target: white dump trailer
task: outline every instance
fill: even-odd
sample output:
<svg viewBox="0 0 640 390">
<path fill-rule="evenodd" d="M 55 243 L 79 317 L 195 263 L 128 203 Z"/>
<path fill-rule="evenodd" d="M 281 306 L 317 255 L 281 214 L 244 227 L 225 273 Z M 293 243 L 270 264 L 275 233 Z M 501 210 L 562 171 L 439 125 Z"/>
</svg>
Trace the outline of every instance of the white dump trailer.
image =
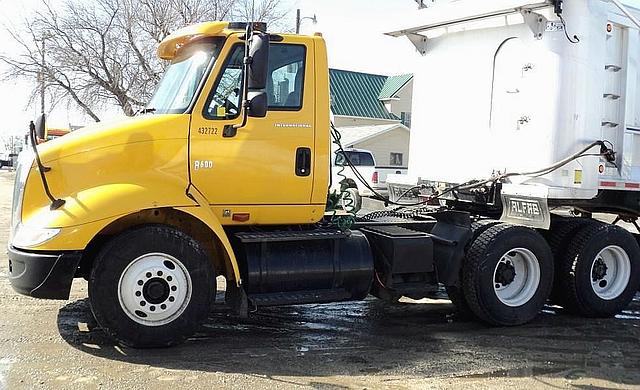
<svg viewBox="0 0 640 390">
<path fill-rule="evenodd" d="M 520 317 L 535 300 L 539 308 L 547 298 L 541 286 L 554 282 L 550 299 L 567 310 L 592 317 L 613 315 L 629 303 L 640 286 L 640 236 L 615 225 L 620 220 L 636 223 L 640 211 L 640 10 L 617 0 L 482 1 L 460 0 L 421 9 L 403 19 L 390 36 L 408 38 L 418 51 L 412 60 L 415 64 L 409 174 L 388 177 L 390 201 L 409 205 L 397 207 L 377 216 L 405 217 L 419 215 L 429 207 L 468 212 L 473 218 L 473 238 L 466 250 L 459 281 L 446 287 L 453 302 L 462 309 L 471 307 L 474 315 L 482 316 L 503 304 L 506 316 Z M 598 211 L 618 216 L 613 224 L 604 223 L 591 218 Z M 553 264 L 542 262 L 549 248 Z M 517 237 L 504 233 L 509 231 L 532 235 Z M 481 286 L 492 286 L 479 293 Z"/>
<path fill-rule="evenodd" d="M 469 1 L 461 0 L 420 10 L 400 28 L 388 35 L 408 37 L 416 46 L 413 105 L 413 128 L 410 147 L 409 176 L 391 178 L 397 183 L 391 193 L 397 197 L 411 185 L 434 182 L 463 183 L 473 179 L 484 179 L 507 173 L 534 172 L 550 167 L 555 169 L 529 175 L 512 175 L 502 181 L 500 193 L 505 204 L 513 203 L 513 210 L 505 206 L 503 218 L 537 227 L 549 228 L 548 207 L 571 206 L 586 211 L 604 211 L 636 217 L 640 212 L 640 49 L 639 10 L 614 2 L 599 0 L 535 1 Z M 564 164 L 557 164 L 599 140 L 604 141 Z M 535 202 L 511 202 L 514 197 Z"/>
</svg>

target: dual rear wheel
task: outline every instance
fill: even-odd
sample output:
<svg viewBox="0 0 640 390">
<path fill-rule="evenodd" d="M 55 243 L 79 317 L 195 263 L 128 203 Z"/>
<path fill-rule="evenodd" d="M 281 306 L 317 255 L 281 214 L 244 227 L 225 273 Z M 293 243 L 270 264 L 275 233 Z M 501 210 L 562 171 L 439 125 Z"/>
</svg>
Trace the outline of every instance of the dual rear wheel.
<svg viewBox="0 0 640 390">
<path fill-rule="evenodd" d="M 553 258 L 551 250 L 542 236 L 533 229 L 507 224 L 492 224 L 477 235 L 468 249 L 462 272 L 461 285 L 466 309 L 485 322 L 495 325 L 517 325 L 525 323 L 533 319 L 542 307 L 552 289 L 553 273 Z"/>
<path fill-rule="evenodd" d="M 563 306 L 567 311 L 590 317 L 606 317 L 614 315 L 628 305 L 640 285 L 640 249 L 634 237 L 622 228 L 585 219 L 571 218 L 553 226 L 546 239 L 533 229 L 490 221 L 473 225 L 474 237 L 469 246 L 461 274 L 459 286 L 446 288 L 453 302 L 464 317 L 473 316 L 493 325 L 519 325 L 532 320 L 541 309 L 550 295 L 553 303 Z"/>
<path fill-rule="evenodd" d="M 587 221 L 578 228 L 567 234 L 564 239 L 565 245 L 553 248 L 554 256 L 557 266 L 557 282 L 554 287 L 554 302 L 570 312 L 590 317 L 609 317 L 618 313 L 627 306 L 640 286 L 640 249 L 634 236 L 624 229 L 618 226 L 591 221 Z M 563 224 L 571 224 L 572 220 L 559 222 Z"/>
</svg>

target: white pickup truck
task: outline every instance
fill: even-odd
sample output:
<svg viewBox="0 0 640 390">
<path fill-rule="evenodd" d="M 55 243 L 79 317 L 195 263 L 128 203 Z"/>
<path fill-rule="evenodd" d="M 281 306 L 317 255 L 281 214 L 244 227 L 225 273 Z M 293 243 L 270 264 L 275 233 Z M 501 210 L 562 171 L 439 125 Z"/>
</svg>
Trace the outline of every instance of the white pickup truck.
<svg viewBox="0 0 640 390">
<path fill-rule="evenodd" d="M 388 175 L 407 174 L 407 168 L 403 167 L 393 167 L 377 166 L 375 158 L 372 152 L 368 150 L 352 148 L 345 148 L 345 153 L 354 166 L 370 186 L 379 194 L 386 196 L 387 192 L 387 185 L 386 180 Z M 336 150 L 333 150 L 332 156 L 332 190 L 339 190 L 341 182 L 344 178 L 340 177 L 339 173 L 344 166 L 343 174 L 346 178 L 354 181 L 360 196 L 375 196 L 375 194 L 360 181 L 356 177 L 353 171 L 346 163 L 343 155 Z"/>
<path fill-rule="evenodd" d="M 376 170 L 375 163 L 375 159 L 372 153 L 367 150 L 351 148 L 345 148 L 343 153 L 333 149 L 331 164 L 332 163 L 331 171 L 332 175 L 331 186 L 331 190 L 339 191 L 341 182 L 345 179 L 352 181 L 356 185 L 360 196 L 374 196 L 373 192 L 368 188 L 358 179 L 353 171 L 346 162 L 345 155 L 365 180 L 369 186 L 375 189 L 379 186 L 379 174 Z"/>
</svg>

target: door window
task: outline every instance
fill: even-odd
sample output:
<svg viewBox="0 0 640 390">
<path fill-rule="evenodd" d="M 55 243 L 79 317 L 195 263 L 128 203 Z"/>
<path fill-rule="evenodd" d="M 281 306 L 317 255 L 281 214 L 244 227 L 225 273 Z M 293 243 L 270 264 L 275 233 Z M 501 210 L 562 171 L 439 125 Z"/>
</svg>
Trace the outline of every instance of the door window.
<svg viewBox="0 0 640 390">
<path fill-rule="evenodd" d="M 226 62 L 208 100 L 205 111 L 205 117 L 208 119 L 231 119 L 237 117 L 240 112 L 242 93 L 242 73 L 244 52 L 244 48 L 242 44 L 237 44 L 232 48 L 231 53 Z"/>
<path fill-rule="evenodd" d="M 267 89 L 269 110 L 299 110 L 302 106 L 304 83 L 305 57 L 305 46 L 290 44 L 272 44 L 270 48 Z M 206 105 L 205 114 L 206 119 L 229 119 L 236 118 L 240 113 L 242 94 L 242 76 L 244 49 L 243 44 L 237 44 L 233 48 L 209 97 Z"/>
<path fill-rule="evenodd" d="M 301 45 L 287 44 L 271 44 L 269 54 L 269 68 L 267 88 L 268 100 L 270 110 L 298 110 L 302 107 L 302 103 L 304 82 L 305 58 L 305 46 Z"/>
</svg>

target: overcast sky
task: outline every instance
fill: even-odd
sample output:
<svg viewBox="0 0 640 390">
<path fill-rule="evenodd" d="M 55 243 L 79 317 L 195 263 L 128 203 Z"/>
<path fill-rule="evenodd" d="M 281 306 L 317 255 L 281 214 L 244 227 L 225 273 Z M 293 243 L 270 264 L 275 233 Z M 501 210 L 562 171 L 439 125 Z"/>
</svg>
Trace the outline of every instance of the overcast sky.
<svg viewBox="0 0 640 390">
<path fill-rule="evenodd" d="M 382 34 L 402 26 L 402 19 L 417 12 L 417 6 L 414 0 L 283 0 L 284 6 L 290 9 L 289 21 L 294 29 L 295 12 L 296 8 L 302 8 L 302 17 L 310 17 L 315 14 L 318 21 L 317 25 L 307 18 L 302 21 L 301 33 L 322 32 L 328 46 L 330 66 L 335 68 L 391 75 L 409 72 L 410 61 L 402 61 L 409 56 L 416 55 L 413 47 L 406 38 L 392 38 Z M 32 86 L 20 80 L 8 80 L 0 82 L 0 113 L 3 119 L 0 128 L 0 134 L 24 132 L 27 123 L 39 113 L 39 101 L 27 108 L 29 92 Z M 0 23 L 4 26 L 19 24 L 41 0 L 0 0 Z M 48 124 L 52 127 L 68 127 L 69 123 L 74 124 L 90 123 L 90 118 L 86 118 L 72 105 L 60 104 L 48 117 Z M 4 28 L 0 28 L 0 40 L 3 45 L 0 49 L 3 53 L 13 53 L 16 49 Z M 632 4 L 640 9 L 640 0 L 625 0 L 625 3 Z M 119 115 L 116 111 L 102 117 L 108 116 Z M 5 71 L 4 67 L 0 64 L 0 72 Z M 61 0 L 49 0 L 53 4 Z"/>
</svg>

